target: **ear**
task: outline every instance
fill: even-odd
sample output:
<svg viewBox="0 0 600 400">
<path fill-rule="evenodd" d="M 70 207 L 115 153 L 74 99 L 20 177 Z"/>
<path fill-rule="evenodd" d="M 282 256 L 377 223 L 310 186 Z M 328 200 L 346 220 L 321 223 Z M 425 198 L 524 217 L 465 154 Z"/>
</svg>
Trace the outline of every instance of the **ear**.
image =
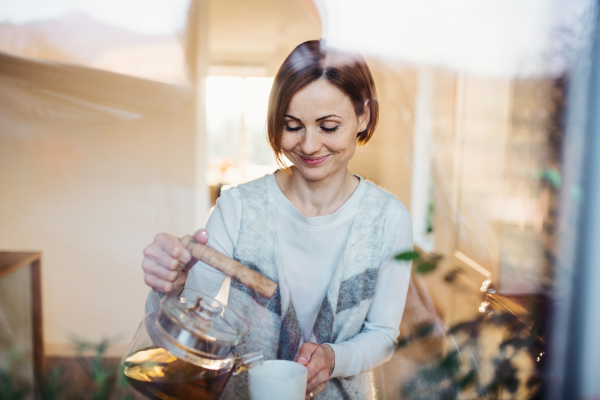
<svg viewBox="0 0 600 400">
<path fill-rule="evenodd" d="M 365 100 L 364 102 L 363 109 L 363 113 L 358 118 L 359 124 L 359 128 L 362 127 L 366 128 L 370 121 L 371 117 L 371 113 L 369 105 L 369 100 Z M 360 131 L 362 132 L 364 129 Z"/>
</svg>

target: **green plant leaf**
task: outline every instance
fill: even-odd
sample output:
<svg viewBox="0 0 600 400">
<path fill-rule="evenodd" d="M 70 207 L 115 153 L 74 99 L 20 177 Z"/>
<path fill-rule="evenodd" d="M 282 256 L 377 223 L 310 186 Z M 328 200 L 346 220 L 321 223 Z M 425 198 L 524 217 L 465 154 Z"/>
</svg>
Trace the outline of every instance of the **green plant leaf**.
<svg viewBox="0 0 600 400">
<path fill-rule="evenodd" d="M 414 258 L 419 258 L 420 254 L 418 252 L 414 251 L 406 251 L 403 253 L 398 254 L 393 258 L 400 261 L 408 261 L 416 259 Z"/>
<path fill-rule="evenodd" d="M 45 378 L 44 383 L 42 390 L 42 400 L 55 400 L 60 399 L 63 391 L 64 385 L 61 381 L 63 371 L 63 367 L 55 367 L 47 374 Z"/>
<path fill-rule="evenodd" d="M 413 251 L 408 251 L 410 252 L 405 252 L 398 254 L 394 257 L 396 260 L 407 261 L 415 259 L 419 257 L 421 255 L 417 252 Z"/>
<path fill-rule="evenodd" d="M 425 274 L 430 272 L 436 269 L 436 264 L 426 262 L 421 264 L 416 268 L 416 272 L 420 274 Z"/>
<path fill-rule="evenodd" d="M 0 360 L 7 364 L 6 367 L 0 366 L 0 400 L 20 400 L 25 398 L 30 391 L 30 388 L 26 381 L 22 380 L 19 374 L 15 373 L 15 368 L 18 369 L 19 364 L 23 362 L 22 357 L 23 352 L 19 350 L 9 350 L 9 351 L 5 359 L 0 359 Z"/>
<path fill-rule="evenodd" d="M 559 171 L 553 168 L 548 168 L 541 171 L 540 171 L 538 175 L 539 179 L 543 179 L 546 180 L 551 183 L 554 188 L 557 189 L 560 187 L 562 179 L 561 175 Z"/>
<path fill-rule="evenodd" d="M 456 350 L 449 352 L 445 358 L 441 360 L 439 366 L 442 371 L 445 371 L 448 376 L 452 376 L 459 371 L 460 367 L 460 353 Z"/>
</svg>

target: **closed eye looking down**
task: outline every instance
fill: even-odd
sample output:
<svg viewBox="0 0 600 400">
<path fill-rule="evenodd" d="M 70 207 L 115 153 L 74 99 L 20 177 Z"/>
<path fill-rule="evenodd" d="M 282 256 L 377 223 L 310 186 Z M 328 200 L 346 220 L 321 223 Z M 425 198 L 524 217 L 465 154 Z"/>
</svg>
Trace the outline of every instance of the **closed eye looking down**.
<svg viewBox="0 0 600 400">
<path fill-rule="evenodd" d="M 302 126 L 292 127 L 285 125 L 285 129 L 286 131 L 295 132 L 300 131 L 298 130 L 302 129 Z M 339 125 L 331 128 L 327 128 L 322 126 L 320 127 L 323 131 L 328 132 L 332 132 L 336 131 L 339 127 Z"/>
</svg>

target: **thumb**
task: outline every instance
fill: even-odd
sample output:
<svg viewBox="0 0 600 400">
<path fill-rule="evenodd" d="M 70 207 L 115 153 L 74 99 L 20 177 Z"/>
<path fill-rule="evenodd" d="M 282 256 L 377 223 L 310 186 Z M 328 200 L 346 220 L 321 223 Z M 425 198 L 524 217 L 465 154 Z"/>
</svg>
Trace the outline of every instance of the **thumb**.
<svg viewBox="0 0 600 400">
<path fill-rule="evenodd" d="M 305 366 L 309 363 L 315 350 L 318 348 L 318 345 L 314 343 L 309 342 L 305 342 L 302 346 L 299 352 L 298 358 L 295 361 Z"/>
<path fill-rule="evenodd" d="M 199 243 L 203 244 L 207 244 L 208 242 L 208 231 L 205 229 L 199 229 L 194 233 L 193 238 Z M 198 260 L 193 257 L 193 254 L 189 262 L 184 266 L 183 271 L 186 272 L 190 270 L 198 261 Z"/>
<path fill-rule="evenodd" d="M 209 239 L 209 235 L 207 230 L 205 229 L 200 229 L 196 231 L 193 236 L 194 238 L 198 243 L 205 244 L 207 243 Z"/>
</svg>

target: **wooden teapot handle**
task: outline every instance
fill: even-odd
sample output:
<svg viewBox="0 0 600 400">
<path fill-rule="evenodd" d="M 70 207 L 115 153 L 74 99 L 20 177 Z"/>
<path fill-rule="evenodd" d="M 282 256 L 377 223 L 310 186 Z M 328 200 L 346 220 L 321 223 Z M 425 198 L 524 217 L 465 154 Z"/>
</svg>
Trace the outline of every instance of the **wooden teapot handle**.
<svg viewBox="0 0 600 400">
<path fill-rule="evenodd" d="M 264 276 L 233 259 L 206 245 L 196 242 L 192 236 L 186 235 L 180 241 L 183 246 L 191 253 L 192 257 L 205 263 L 213 267 L 267 298 L 271 298 L 274 294 L 277 288 L 277 284 Z"/>
</svg>

